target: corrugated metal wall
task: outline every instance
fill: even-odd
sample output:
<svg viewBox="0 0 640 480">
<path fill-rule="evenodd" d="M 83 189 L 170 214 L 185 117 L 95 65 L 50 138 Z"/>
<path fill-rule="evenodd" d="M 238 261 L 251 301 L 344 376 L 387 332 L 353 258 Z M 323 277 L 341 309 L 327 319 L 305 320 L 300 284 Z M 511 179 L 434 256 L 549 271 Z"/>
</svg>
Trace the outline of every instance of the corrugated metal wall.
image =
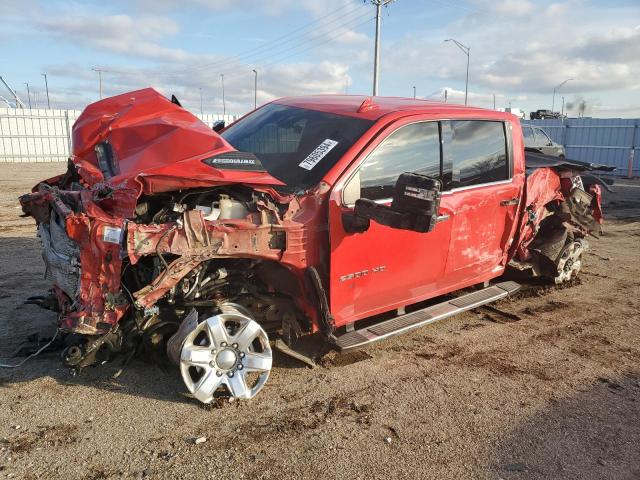
<svg viewBox="0 0 640 480">
<path fill-rule="evenodd" d="M 27 109 L 0 108 L 0 162 L 49 162 L 66 161 L 70 154 L 71 148 L 71 133 L 73 124 L 82 111 L 78 110 Z M 211 127 L 216 121 L 224 119 L 227 125 L 239 117 L 235 115 L 196 114 L 202 121 Z"/>
<path fill-rule="evenodd" d="M 565 146 L 566 158 L 616 166 L 615 175 L 628 176 L 630 163 L 632 176 L 640 176 L 640 119 L 599 119 L 581 118 L 579 119 L 564 119 L 526 120 L 521 123 L 535 125 L 541 127 L 552 137 L 554 141 Z"/>
</svg>

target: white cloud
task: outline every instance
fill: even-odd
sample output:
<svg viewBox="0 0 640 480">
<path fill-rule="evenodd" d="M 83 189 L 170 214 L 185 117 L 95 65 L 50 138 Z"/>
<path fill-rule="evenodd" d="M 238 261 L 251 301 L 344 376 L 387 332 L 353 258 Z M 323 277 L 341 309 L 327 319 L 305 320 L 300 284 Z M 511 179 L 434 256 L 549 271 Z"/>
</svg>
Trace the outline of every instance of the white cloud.
<svg viewBox="0 0 640 480">
<path fill-rule="evenodd" d="M 73 16 L 64 14 L 59 16 L 43 16 L 37 20 L 36 26 L 50 35 L 66 42 L 78 43 L 119 54 L 174 61 L 184 61 L 192 56 L 188 53 L 181 49 L 167 48 L 156 42 L 167 36 L 173 36 L 179 32 L 179 26 L 168 18 L 157 16 L 144 16 L 136 18 L 123 14 L 107 16 Z"/>
</svg>

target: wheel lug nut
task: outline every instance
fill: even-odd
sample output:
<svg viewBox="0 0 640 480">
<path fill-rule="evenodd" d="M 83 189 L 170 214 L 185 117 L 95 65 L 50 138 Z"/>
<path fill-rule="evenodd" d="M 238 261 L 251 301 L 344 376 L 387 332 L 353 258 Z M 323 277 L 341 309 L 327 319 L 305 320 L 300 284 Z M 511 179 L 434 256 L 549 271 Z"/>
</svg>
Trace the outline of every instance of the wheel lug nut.
<svg viewBox="0 0 640 480">
<path fill-rule="evenodd" d="M 243 369 L 243 365 L 242 364 L 238 364 L 237 368 L 238 370 L 242 370 Z"/>
<path fill-rule="evenodd" d="M 209 364 L 211 367 L 215 367 L 215 360 L 214 362 L 213 360 L 209 362 Z"/>
<path fill-rule="evenodd" d="M 221 345 L 222 347 L 226 347 L 227 345 L 227 343 L 226 342 L 222 342 Z"/>
<path fill-rule="evenodd" d="M 235 349 L 239 348 L 238 347 L 238 344 L 236 343 L 235 343 L 231 346 Z"/>
<path fill-rule="evenodd" d="M 244 352 L 240 352 L 240 355 L 239 353 L 240 358 L 244 358 L 245 357 L 245 353 Z"/>
<path fill-rule="evenodd" d="M 232 378 L 234 376 L 234 372 L 230 372 L 227 374 L 229 378 Z"/>
<path fill-rule="evenodd" d="M 220 371 L 216 371 L 216 374 L 218 377 L 222 376 L 222 372 Z"/>
<path fill-rule="evenodd" d="M 216 349 L 212 349 L 211 352 L 214 356 L 217 352 Z"/>
</svg>

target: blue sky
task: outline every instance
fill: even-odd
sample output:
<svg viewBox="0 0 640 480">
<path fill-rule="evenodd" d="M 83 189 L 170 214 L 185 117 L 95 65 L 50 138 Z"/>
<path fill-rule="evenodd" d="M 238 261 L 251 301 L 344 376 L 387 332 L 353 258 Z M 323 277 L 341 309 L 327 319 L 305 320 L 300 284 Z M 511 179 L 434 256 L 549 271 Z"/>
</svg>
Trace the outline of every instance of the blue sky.
<svg viewBox="0 0 640 480">
<path fill-rule="evenodd" d="M 175 93 L 188 108 L 199 112 L 201 91 L 205 113 L 222 111 L 220 73 L 225 75 L 226 113 L 243 113 L 253 107 L 253 68 L 258 71 L 258 103 L 282 96 L 315 93 L 370 93 L 373 61 L 374 9 L 369 3 L 355 0 L 215 0 L 156 0 L 74 1 L 4 0 L 0 4 L 0 73 L 27 102 L 25 82 L 29 82 L 33 101 L 44 102 L 43 72 L 47 72 L 53 108 L 80 108 L 98 98 L 98 75 L 92 68 L 102 68 L 104 96 L 152 85 L 165 94 Z M 383 10 L 380 95 L 411 96 L 415 85 L 418 97 L 442 101 L 446 89 L 450 101 L 463 102 L 466 56 L 444 39 L 452 37 L 471 47 L 469 103 L 492 108 L 495 93 L 497 108 L 510 105 L 524 109 L 551 108 L 553 87 L 570 78 L 555 97 L 558 110 L 564 97 L 570 114 L 577 114 L 581 104 L 587 116 L 640 116 L 640 5 L 637 1 L 425 0 L 396 0 Z M 10 96 L 0 87 L 2 97 Z"/>
</svg>

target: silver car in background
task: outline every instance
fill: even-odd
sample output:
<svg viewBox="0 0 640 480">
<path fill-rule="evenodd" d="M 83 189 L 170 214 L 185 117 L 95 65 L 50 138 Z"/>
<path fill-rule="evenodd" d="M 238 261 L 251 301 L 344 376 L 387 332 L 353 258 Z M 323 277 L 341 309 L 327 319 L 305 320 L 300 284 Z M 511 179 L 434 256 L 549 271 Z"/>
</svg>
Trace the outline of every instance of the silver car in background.
<svg viewBox="0 0 640 480">
<path fill-rule="evenodd" d="M 558 157 L 564 159 L 565 157 L 565 150 L 563 146 L 554 142 L 548 134 L 541 128 L 523 124 L 522 127 L 524 139 L 525 147 L 535 149 L 546 155 Z"/>
</svg>

